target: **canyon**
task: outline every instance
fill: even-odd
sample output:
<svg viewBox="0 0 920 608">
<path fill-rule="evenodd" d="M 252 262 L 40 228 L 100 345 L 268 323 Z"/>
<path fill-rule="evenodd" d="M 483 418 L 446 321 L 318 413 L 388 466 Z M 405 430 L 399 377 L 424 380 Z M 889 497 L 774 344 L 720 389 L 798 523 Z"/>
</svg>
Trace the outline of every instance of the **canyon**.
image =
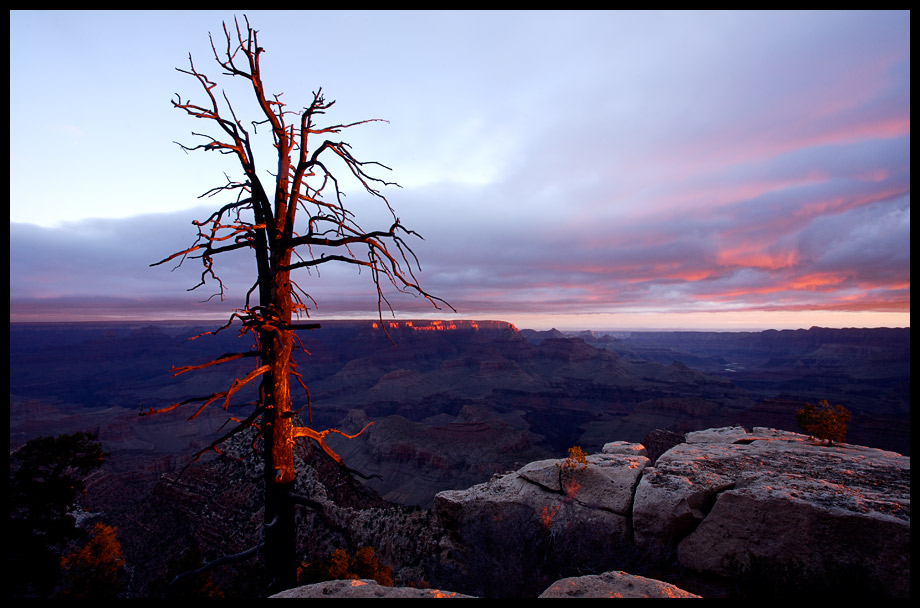
<svg viewBox="0 0 920 608">
<path fill-rule="evenodd" d="M 300 410 L 301 421 L 352 432 L 374 422 L 358 439 L 331 441 L 350 467 L 368 478 L 360 483 L 344 474 L 309 445 L 300 447 L 303 493 L 354 508 L 304 516 L 301 544 L 308 555 L 367 541 L 399 569 L 403 581 L 452 582 L 456 568 L 445 545 L 446 524 L 435 515 L 440 493 L 467 490 L 541 460 L 560 458 L 571 445 L 598 454 L 611 442 L 642 443 L 652 464 L 689 433 L 712 428 L 766 428 L 797 431 L 793 413 L 806 402 L 825 399 L 846 405 L 853 413 L 848 443 L 909 455 L 909 328 L 724 333 L 706 332 L 535 332 L 498 321 L 412 321 L 388 321 L 383 328 L 370 321 L 322 321 L 320 330 L 301 334 L 303 350 L 297 356 L 298 368 L 310 390 L 311 405 Z M 204 322 L 88 324 L 11 324 L 10 449 L 35 436 L 86 430 L 97 432 L 110 460 L 91 478 L 84 508 L 119 525 L 129 557 L 147 572 L 136 577 L 137 594 L 162 593 L 168 573 L 195 554 L 237 552 L 249 546 L 258 527 L 259 466 L 213 456 L 185 469 L 191 453 L 209 444 L 228 417 L 218 408 L 188 423 L 184 411 L 139 418 L 140 411 L 222 388 L 247 367 L 233 364 L 174 378 L 170 366 L 199 363 L 242 347 L 233 330 L 188 340 L 218 325 Z M 231 415 L 243 413 L 254 395 L 244 393 Z M 241 585 L 230 574 L 225 585 Z M 294 395 L 305 407 L 306 394 Z"/>
</svg>

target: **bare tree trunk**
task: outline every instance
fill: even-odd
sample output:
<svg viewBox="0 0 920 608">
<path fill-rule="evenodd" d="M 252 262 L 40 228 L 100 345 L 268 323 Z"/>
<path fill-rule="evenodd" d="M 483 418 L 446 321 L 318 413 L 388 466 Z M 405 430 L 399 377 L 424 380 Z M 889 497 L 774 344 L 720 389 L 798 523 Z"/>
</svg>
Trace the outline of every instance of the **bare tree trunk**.
<svg viewBox="0 0 920 608">
<path fill-rule="evenodd" d="M 293 347 L 293 333 L 286 328 L 292 322 L 291 297 L 291 285 L 288 271 L 276 270 L 279 266 L 286 266 L 290 256 L 282 252 L 273 256 L 272 274 L 265 278 L 271 298 L 269 308 L 273 321 L 263 331 L 263 364 L 272 366 L 262 381 L 268 385 L 265 397 L 264 435 L 265 439 L 265 519 L 264 546 L 266 565 L 270 580 L 270 591 L 275 592 L 295 586 L 297 582 L 296 535 L 294 503 L 291 499 L 296 477 L 293 455 L 293 425 L 290 389 L 291 360 Z"/>
</svg>

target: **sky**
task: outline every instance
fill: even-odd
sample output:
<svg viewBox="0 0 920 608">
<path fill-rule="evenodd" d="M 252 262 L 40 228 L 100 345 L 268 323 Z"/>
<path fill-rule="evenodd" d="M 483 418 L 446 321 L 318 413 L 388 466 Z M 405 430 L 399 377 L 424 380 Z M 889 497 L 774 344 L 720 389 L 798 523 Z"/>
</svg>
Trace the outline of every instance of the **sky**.
<svg viewBox="0 0 920 608">
<path fill-rule="evenodd" d="M 386 164 L 379 176 L 400 185 L 384 191 L 402 222 L 425 238 L 411 243 L 421 265 L 420 285 L 458 309 L 433 310 L 423 299 L 389 293 L 397 318 L 504 319 L 521 328 L 739 330 L 910 326 L 910 12 L 373 12 L 253 11 L 245 13 L 259 34 L 265 87 L 295 109 L 307 105 L 318 88 L 336 102 L 328 117 L 335 123 L 382 119 L 344 132 L 357 157 Z M 229 200 L 199 196 L 240 173 L 230 157 L 181 150 L 211 126 L 172 107 L 176 95 L 201 103 L 204 95 L 195 80 L 175 69 L 193 65 L 216 80 L 246 122 L 254 118 L 251 92 L 219 74 L 208 39 L 236 15 L 221 11 L 10 12 L 10 321 L 42 321 L 224 318 L 242 304 L 255 275 L 252 257 L 217 258 L 218 271 L 230 289 L 221 302 L 212 283 L 193 291 L 201 266 L 149 265 L 193 243 L 195 221 Z M 316 300 L 315 319 L 375 317 L 377 302 L 370 276 L 348 267 L 294 278 Z M 349 203 L 367 229 L 388 228 L 378 202 L 344 181 Z M 255 151 L 262 168 L 273 166 L 270 142 Z"/>
</svg>

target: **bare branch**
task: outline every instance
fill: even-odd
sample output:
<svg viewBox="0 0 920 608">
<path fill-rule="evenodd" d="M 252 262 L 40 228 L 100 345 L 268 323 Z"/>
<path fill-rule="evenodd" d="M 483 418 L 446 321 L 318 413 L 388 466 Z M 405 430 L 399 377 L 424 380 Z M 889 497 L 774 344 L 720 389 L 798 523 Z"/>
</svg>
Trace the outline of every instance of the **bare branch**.
<svg viewBox="0 0 920 608">
<path fill-rule="evenodd" d="M 226 353 L 213 360 L 203 364 L 178 367 L 173 367 L 171 371 L 173 371 L 175 376 L 181 375 L 181 374 L 206 368 L 211 366 L 246 357 L 260 356 L 262 354 L 257 351 L 249 351 L 242 353 Z"/>
<path fill-rule="evenodd" d="M 336 433 L 349 439 L 353 439 L 359 436 L 374 423 L 370 422 L 357 433 L 353 435 L 349 435 L 337 429 L 329 429 L 319 432 L 307 427 L 293 427 L 293 438 L 302 437 L 306 437 L 315 441 L 328 456 L 329 456 L 337 463 L 344 466 L 344 463 L 340 456 L 333 451 L 325 442 L 325 438 L 331 433 Z"/>
</svg>

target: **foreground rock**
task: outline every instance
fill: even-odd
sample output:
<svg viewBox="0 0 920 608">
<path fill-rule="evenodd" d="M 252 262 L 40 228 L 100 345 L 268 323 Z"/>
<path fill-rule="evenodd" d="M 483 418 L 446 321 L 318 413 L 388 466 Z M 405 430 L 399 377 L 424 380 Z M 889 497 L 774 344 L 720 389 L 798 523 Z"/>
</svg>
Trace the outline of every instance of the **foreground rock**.
<svg viewBox="0 0 920 608">
<path fill-rule="evenodd" d="M 395 587 L 381 586 L 375 580 L 356 579 L 354 580 L 336 580 L 298 587 L 274 594 L 271 598 L 411 598 L 466 598 L 471 597 L 453 592 L 434 589 L 421 589 L 405 587 Z"/>
<path fill-rule="evenodd" d="M 633 575 L 620 571 L 614 571 L 601 574 L 569 578 L 558 581 L 541 594 L 539 598 L 697 598 L 701 596 L 687 592 L 673 585 L 657 580 Z"/>
<path fill-rule="evenodd" d="M 732 427 L 687 434 L 685 442 L 666 451 L 651 468 L 641 445 L 621 443 L 605 446 L 606 453 L 590 456 L 583 468 L 567 460 L 542 460 L 464 491 L 440 492 L 435 499 L 435 513 L 451 536 L 443 546 L 471 586 L 460 591 L 485 596 L 530 596 L 571 572 L 652 571 L 669 580 L 691 578 L 739 595 L 909 597 L 910 547 L 910 458 L 890 452 L 846 444 L 827 447 L 803 435 L 769 429 Z"/>
<path fill-rule="evenodd" d="M 595 575 L 567 578 L 555 582 L 538 597 L 542 598 L 694 598 L 701 597 L 664 582 L 619 571 Z M 293 588 L 270 596 L 274 598 L 440 598 L 466 598 L 475 597 L 445 590 L 382 586 L 372 579 L 335 580 Z"/>
<path fill-rule="evenodd" d="M 895 453 L 845 444 L 828 448 L 800 434 L 757 428 L 751 434 L 738 427 L 689 433 L 686 441 L 662 455 L 654 467 L 646 470 L 636 492 L 633 519 L 637 547 L 662 555 L 675 549 L 681 566 L 703 574 L 804 587 L 820 580 L 829 592 L 844 593 L 847 588 L 897 597 L 909 596 L 910 544 L 910 459 Z"/>
<path fill-rule="evenodd" d="M 476 595 L 493 596 L 536 596 L 552 582 L 572 572 L 572 566 L 604 571 L 610 563 L 620 563 L 631 546 L 631 517 L 633 492 L 642 471 L 649 464 L 641 445 L 616 442 L 605 446 L 604 453 L 589 456 L 584 463 L 572 459 L 535 461 L 513 473 L 494 477 L 491 481 L 462 491 L 445 491 L 435 497 L 435 514 L 449 534 L 444 543 L 456 569 L 468 586 L 460 590 Z"/>
</svg>

